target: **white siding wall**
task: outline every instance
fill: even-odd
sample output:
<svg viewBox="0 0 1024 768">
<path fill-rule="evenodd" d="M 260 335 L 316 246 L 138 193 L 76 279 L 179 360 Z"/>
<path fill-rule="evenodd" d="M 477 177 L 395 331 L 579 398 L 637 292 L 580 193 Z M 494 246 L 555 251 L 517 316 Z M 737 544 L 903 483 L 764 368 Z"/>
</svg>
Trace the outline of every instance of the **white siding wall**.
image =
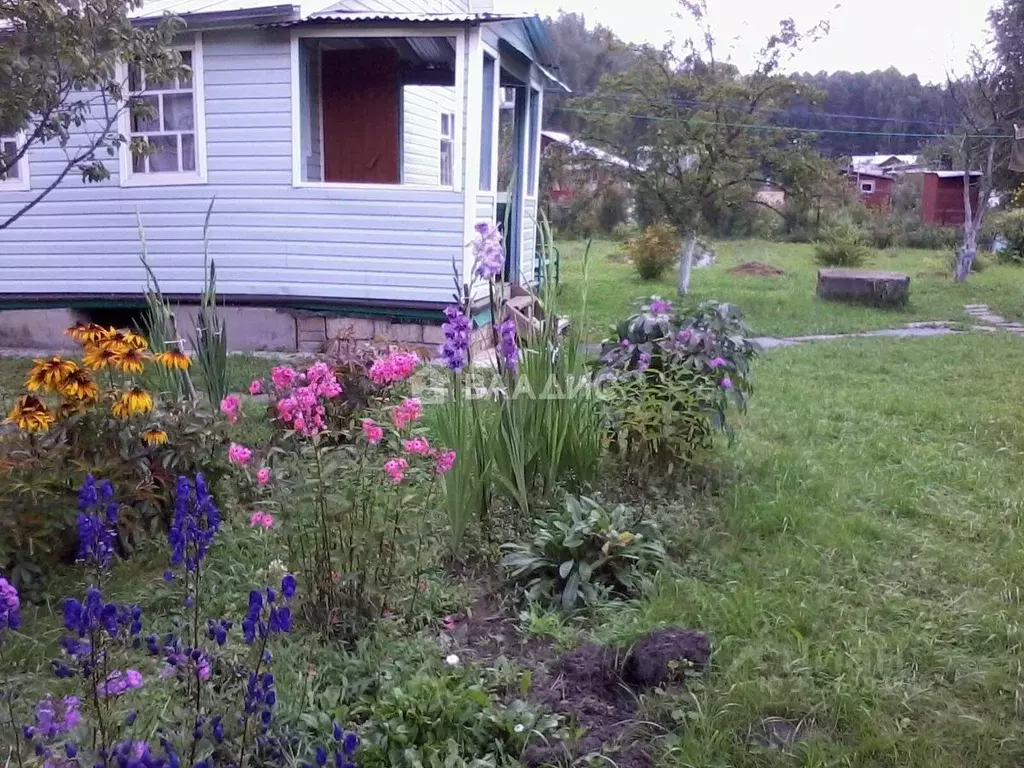
<svg viewBox="0 0 1024 768">
<path fill-rule="evenodd" d="M 139 294 L 144 284 L 136 210 L 145 226 L 151 262 L 168 294 L 197 294 L 201 288 L 202 224 L 211 199 L 216 198 L 210 227 L 210 250 L 218 265 L 218 288 L 224 295 L 441 302 L 450 298 L 452 260 L 463 256 L 465 208 L 461 192 L 391 188 L 292 188 L 290 48 L 287 30 L 205 32 L 203 42 L 209 183 L 198 186 L 120 187 L 116 159 L 107 163 L 114 177 L 100 184 L 86 185 L 72 175 L 26 216 L 0 233 L 0 299 L 26 295 Z M 60 148 L 46 147 L 31 152 L 29 159 L 33 191 L 47 186 L 62 166 Z M 30 192 L 0 192 L 0 217 L 8 217 L 31 197 Z"/>
<path fill-rule="evenodd" d="M 403 88 L 402 145 L 403 183 L 435 186 L 440 183 L 440 117 L 443 112 L 455 113 L 455 87 L 410 85 Z"/>
</svg>

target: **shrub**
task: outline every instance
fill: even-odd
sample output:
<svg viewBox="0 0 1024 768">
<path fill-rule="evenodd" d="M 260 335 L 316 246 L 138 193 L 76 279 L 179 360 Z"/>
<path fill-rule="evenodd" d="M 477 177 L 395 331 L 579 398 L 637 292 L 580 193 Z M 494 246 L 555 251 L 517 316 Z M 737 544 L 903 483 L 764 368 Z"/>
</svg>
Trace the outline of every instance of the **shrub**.
<svg viewBox="0 0 1024 768">
<path fill-rule="evenodd" d="M 451 659 L 452 671 L 439 676 L 421 673 L 383 692 L 374 703 L 363 731 L 363 743 L 359 755 L 359 768 L 418 768 L 425 766 L 472 768 L 479 766 L 513 766 L 519 764 L 518 757 L 531 738 L 552 732 L 559 721 L 553 716 L 538 716 L 521 701 L 514 701 L 507 706 L 497 705 L 478 683 L 469 681 L 456 671 L 461 662 L 457 657 Z"/>
<path fill-rule="evenodd" d="M 962 230 L 954 227 L 942 227 L 922 225 L 918 222 L 914 222 L 901 234 L 900 243 L 903 247 L 934 250 L 950 250 L 956 248 L 960 243 L 962 236 Z"/>
<path fill-rule="evenodd" d="M 503 544 L 505 554 L 501 561 L 514 581 L 526 584 L 528 600 L 557 604 L 564 610 L 572 610 L 581 602 L 590 605 L 607 596 L 628 597 L 637 594 L 644 576 L 655 572 L 665 563 L 666 553 L 656 526 L 631 508 L 621 505 L 609 509 L 593 499 L 568 496 L 563 509 L 535 520 L 532 538 L 526 543 Z"/>
<path fill-rule="evenodd" d="M 613 439 L 613 446 L 630 459 L 628 470 L 638 481 L 689 462 L 697 451 L 708 445 L 715 430 L 733 436 L 727 417 L 730 407 L 745 409 L 750 390 L 749 365 L 757 349 L 737 307 L 712 301 L 703 303 L 689 314 L 676 310 L 671 303 L 655 296 L 641 303 L 640 311 L 618 324 L 615 337 L 605 340 L 598 363 L 607 423 Z"/>
<path fill-rule="evenodd" d="M 676 263 L 679 247 L 679 235 L 675 228 L 664 222 L 647 226 L 639 236 L 627 242 L 626 249 L 641 280 L 659 280 L 664 273 Z"/>
<path fill-rule="evenodd" d="M 997 239 L 1001 241 L 1002 248 L 993 247 L 998 259 L 1003 263 L 1024 264 L 1024 209 L 1017 209 L 998 213 L 990 218 L 990 225 L 986 227 L 995 247 Z"/>
<path fill-rule="evenodd" d="M 815 247 L 815 260 L 823 266 L 846 267 L 859 267 L 866 261 L 870 251 L 864 244 L 864 231 L 851 225 L 843 225 L 835 224 L 824 231 L 819 241 Z"/>
<path fill-rule="evenodd" d="M 601 191 L 595 203 L 596 207 L 595 215 L 598 231 L 605 235 L 610 235 L 619 227 L 625 224 L 628 218 L 629 210 L 629 200 L 627 192 L 619 185 L 609 185 Z"/>
</svg>

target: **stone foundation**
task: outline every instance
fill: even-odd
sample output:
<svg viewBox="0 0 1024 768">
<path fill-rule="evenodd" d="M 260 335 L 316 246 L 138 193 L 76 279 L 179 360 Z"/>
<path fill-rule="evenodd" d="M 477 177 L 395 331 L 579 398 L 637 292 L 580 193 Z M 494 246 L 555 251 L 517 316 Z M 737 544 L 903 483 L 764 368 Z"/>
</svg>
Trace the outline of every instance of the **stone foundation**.
<svg viewBox="0 0 1024 768">
<path fill-rule="evenodd" d="M 904 307 L 908 299 L 910 280 L 908 276 L 898 273 L 836 268 L 819 270 L 817 278 L 817 294 L 820 298 L 884 307 Z"/>
<path fill-rule="evenodd" d="M 228 350 L 236 352 L 269 352 L 340 353 L 359 344 L 396 345 L 417 349 L 425 356 L 432 358 L 445 339 L 440 324 L 401 322 L 388 319 L 330 316 L 305 311 L 268 308 L 227 306 L 218 309 L 227 324 Z M 70 325 L 91 320 L 90 313 L 63 308 L 0 310 L 0 347 L 39 350 L 65 351 L 79 348 L 62 332 Z M 198 308 L 191 305 L 179 305 L 174 308 L 179 333 L 186 338 L 191 337 Z M 472 351 L 477 352 L 492 347 L 490 325 L 473 330 Z"/>
</svg>

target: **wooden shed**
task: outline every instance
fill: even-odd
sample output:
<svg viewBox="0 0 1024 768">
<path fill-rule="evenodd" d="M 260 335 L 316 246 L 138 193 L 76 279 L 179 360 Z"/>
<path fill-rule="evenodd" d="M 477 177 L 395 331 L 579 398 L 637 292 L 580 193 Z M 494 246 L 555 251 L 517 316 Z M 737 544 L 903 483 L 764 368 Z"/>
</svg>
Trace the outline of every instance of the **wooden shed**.
<svg viewBox="0 0 1024 768">
<path fill-rule="evenodd" d="M 948 171 L 934 171 L 923 174 L 922 193 L 922 223 L 926 225 L 952 227 L 962 226 L 964 222 L 964 198 L 963 193 L 964 171 L 952 170 Z M 970 174 L 970 196 L 972 211 L 978 207 L 981 172 L 973 171 Z"/>
<path fill-rule="evenodd" d="M 895 177 L 880 171 L 868 171 L 855 168 L 851 168 L 843 171 L 851 185 L 857 194 L 859 200 L 867 207 L 872 210 L 890 210 L 892 206 L 892 194 Z"/>
</svg>

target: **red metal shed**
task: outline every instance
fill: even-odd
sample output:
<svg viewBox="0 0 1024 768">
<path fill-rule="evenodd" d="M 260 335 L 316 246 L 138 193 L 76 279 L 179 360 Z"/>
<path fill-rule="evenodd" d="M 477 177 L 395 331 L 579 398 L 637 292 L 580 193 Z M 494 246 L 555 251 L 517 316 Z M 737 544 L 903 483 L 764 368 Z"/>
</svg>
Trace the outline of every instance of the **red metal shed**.
<svg viewBox="0 0 1024 768">
<path fill-rule="evenodd" d="M 860 201 L 868 208 L 874 210 L 891 210 L 894 176 L 880 172 L 852 169 L 844 171 L 851 185 L 856 192 Z"/>
<path fill-rule="evenodd" d="M 965 171 L 934 171 L 923 174 L 922 195 L 922 223 L 927 225 L 952 227 L 964 225 L 963 187 Z M 970 196 L 972 211 L 977 210 L 981 172 L 973 171 L 970 175 Z"/>
</svg>

